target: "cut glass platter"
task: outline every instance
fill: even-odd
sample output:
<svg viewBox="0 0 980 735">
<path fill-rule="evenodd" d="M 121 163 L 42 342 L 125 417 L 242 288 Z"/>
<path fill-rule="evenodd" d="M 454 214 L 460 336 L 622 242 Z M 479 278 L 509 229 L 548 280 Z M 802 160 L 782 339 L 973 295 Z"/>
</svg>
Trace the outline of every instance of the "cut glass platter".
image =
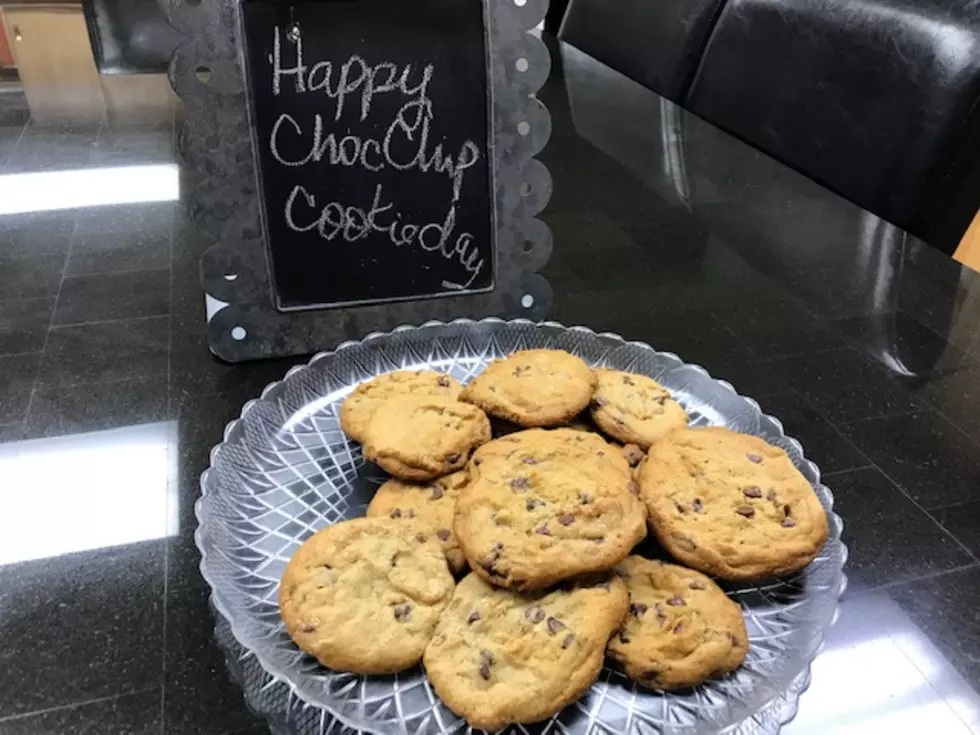
<svg viewBox="0 0 980 735">
<path fill-rule="evenodd" d="M 243 408 L 241 417 L 227 426 L 223 442 L 212 451 L 210 468 L 202 476 L 202 495 L 196 506 L 202 573 L 212 589 L 212 600 L 218 614 L 218 638 L 250 706 L 267 720 L 275 732 L 302 735 L 363 732 L 389 735 L 437 735 L 473 732 L 435 696 L 420 666 L 394 676 L 363 676 L 330 671 L 299 650 L 285 632 L 277 605 L 278 582 L 290 557 L 311 534 L 332 522 L 362 516 L 384 474 L 362 459 L 360 447 L 341 433 L 337 414 L 343 398 L 359 383 L 385 372 L 401 369 L 434 369 L 466 383 L 493 359 L 525 348 L 565 349 L 592 364 L 648 375 L 667 387 L 690 414 L 692 426 L 718 425 L 762 437 L 785 450 L 814 487 L 828 514 L 830 538 L 818 557 L 801 574 L 761 585 L 723 585 L 742 606 L 751 643 L 745 663 L 735 674 L 683 692 L 663 694 L 636 687 L 609 661 L 590 692 L 547 722 L 509 728 L 506 733 L 553 735 L 691 735 L 703 733 L 774 734 L 795 714 L 798 697 L 809 682 L 809 667 L 835 617 L 846 580 L 842 571 L 847 551 L 841 540 L 842 521 L 832 510 L 833 498 L 797 441 L 786 436 L 779 421 L 762 413 L 756 402 L 676 356 L 618 336 L 560 324 L 490 319 L 405 327 L 344 344 L 291 371 Z M 661 553 L 649 543 L 643 547 L 647 555 Z"/>
</svg>

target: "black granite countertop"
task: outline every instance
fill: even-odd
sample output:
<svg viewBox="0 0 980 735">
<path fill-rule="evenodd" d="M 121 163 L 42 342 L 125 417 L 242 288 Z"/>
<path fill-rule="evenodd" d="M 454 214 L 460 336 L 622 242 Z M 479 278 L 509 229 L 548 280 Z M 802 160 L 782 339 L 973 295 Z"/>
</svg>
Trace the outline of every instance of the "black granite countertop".
<svg viewBox="0 0 980 735">
<path fill-rule="evenodd" d="M 552 319 L 618 333 L 702 365 L 780 418 L 822 470 L 844 520 L 850 586 L 790 733 L 980 732 L 980 276 L 572 49 L 553 49 L 553 74 L 541 95 L 553 115 L 553 138 L 542 157 L 554 175 L 554 196 L 545 216 L 554 233 L 555 251 L 545 272 L 556 293 Z M 266 730 L 246 709 L 214 640 L 207 586 L 199 575 L 193 509 L 210 448 L 245 403 L 302 358 L 243 365 L 223 365 L 208 354 L 197 260 L 208 243 L 187 220 L 187 182 L 178 177 L 173 119 L 87 129 L 42 127 L 24 121 L 23 97 L 0 93 L 0 181 L 21 173 L 145 165 L 181 184 L 180 193 L 159 201 L 0 215 L 0 735 L 48 733 L 252 735 Z M 0 201 L 0 212 L 44 206 L 25 198 Z"/>
</svg>

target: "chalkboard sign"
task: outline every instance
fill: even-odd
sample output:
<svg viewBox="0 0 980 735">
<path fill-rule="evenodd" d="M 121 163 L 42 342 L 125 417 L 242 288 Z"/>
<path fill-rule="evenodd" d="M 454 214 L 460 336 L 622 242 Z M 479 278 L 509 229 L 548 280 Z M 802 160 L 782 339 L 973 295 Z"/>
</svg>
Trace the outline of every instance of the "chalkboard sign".
<svg viewBox="0 0 980 735">
<path fill-rule="evenodd" d="M 246 0 L 243 4 L 243 25 L 268 248 L 278 306 L 282 310 L 363 304 L 491 290 L 494 278 L 494 209 L 490 181 L 489 108 L 483 4 L 481 0 L 321 0 L 288 3 L 275 0 Z"/>
<path fill-rule="evenodd" d="M 553 290 L 540 274 L 553 249 L 551 231 L 539 216 L 550 198 L 552 183 L 548 170 L 537 158 L 551 134 L 551 116 L 536 94 L 548 78 L 551 55 L 535 31 L 546 15 L 547 0 L 159 0 L 171 23 L 188 38 L 173 52 L 168 77 L 184 103 L 178 138 L 188 215 L 208 240 L 200 258 L 200 276 L 207 306 L 209 348 L 218 356 L 232 362 L 331 349 L 343 341 L 426 321 L 502 317 L 545 318 Z"/>
</svg>

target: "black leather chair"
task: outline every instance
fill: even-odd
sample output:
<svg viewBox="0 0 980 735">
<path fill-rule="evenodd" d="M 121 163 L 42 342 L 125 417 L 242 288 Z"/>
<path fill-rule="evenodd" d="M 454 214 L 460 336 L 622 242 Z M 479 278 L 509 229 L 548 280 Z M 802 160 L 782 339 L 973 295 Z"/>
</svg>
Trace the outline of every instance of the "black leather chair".
<svg viewBox="0 0 980 735">
<path fill-rule="evenodd" d="M 663 96 L 676 101 L 681 100 L 686 92 L 697 68 L 706 39 L 725 0 L 570 0 L 560 33 L 562 39 Z"/>
<path fill-rule="evenodd" d="M 693 82 L 682 103 L 687 108 L 878 215 L 951 253 L 980 205 L 980 4 L 971 0 L 727 0 L 714 27 Z"/>
<path fill-rule="evenodd" d="M 83 7 L 98 69 L 103 74 L 166 73 L 173 49 L 183 40 L 181 35 L 170 25 L 156 0 L 85 0 Z"/>
</svg>

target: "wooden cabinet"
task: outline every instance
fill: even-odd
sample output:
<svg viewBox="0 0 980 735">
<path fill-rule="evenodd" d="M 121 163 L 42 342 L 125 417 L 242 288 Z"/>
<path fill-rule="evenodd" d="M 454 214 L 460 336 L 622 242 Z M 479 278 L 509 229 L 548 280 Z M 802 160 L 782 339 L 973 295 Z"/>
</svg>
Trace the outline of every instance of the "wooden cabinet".
<svg viewBox="0 0 980 735">
<path fill-rule="evenodd" d="M 103 92 L 81 6 L 67 5 L 4 6 L 1 11 L 4 26 L 34 122 L 38 124 L 87 124 L 99 122 L 105 115 Z"/>
</svg>

